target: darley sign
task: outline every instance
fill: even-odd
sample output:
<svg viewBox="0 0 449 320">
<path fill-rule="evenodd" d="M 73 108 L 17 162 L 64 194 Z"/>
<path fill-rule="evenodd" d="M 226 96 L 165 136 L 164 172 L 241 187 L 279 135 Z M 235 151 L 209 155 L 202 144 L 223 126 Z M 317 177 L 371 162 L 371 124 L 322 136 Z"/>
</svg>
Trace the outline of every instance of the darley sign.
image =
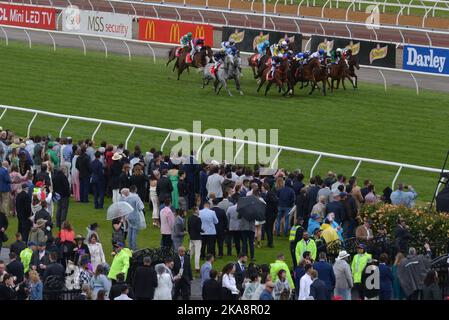
<svg viewBox="0 0 449 320">
<path fill-rule="evenodd" d="M 405 46 L 403 53 L 403 69 L 417 71 L 434 73 L 441 74 L 449 74 L 449 49 L 442 49 L 429 47 L 409 46 Z"/>
</svg>

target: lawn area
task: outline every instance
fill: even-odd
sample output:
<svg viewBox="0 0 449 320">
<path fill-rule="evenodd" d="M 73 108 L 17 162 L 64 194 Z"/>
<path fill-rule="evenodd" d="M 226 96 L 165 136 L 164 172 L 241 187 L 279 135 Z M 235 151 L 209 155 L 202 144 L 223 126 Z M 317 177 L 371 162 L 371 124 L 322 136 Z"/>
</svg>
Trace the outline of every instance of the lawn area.
<svg viewBox="0 0 449 320">
<path fill-rule="evenodd" d="M 61 113 L 170 128 L 182 128 L 191 131 L 193 120 L 202 120 L 202 129 L 211 128 L 223 129 L 272 128 L 279 129 L 279 145 L 435 167 L 440 167 L 448 149 L 449 133 L 446 129 L 449 116 L 448 94 L 424 90 L 417 97 L 413 90 L 391 86 L 386 94 L 380 85 L 360 83 L 358 90 L 338 91 L 325 97 L 318 94 L 309 96 L 306 91 L 299 91 L 294 98 L 282 98 L 273 89 L 267 97 L 255 93 L 256 85 L 247 69 L 242 80 L 243 96 L 215 96 L 211 89 L 201 89 L 200 75 L 193 71 L 178 81 L 159 59 L 155 65 L 149 57 L 134 57 L 130 63 L 127 57 L 110 54 L 106 60 L 102 53 L 90 52 L 85 57 L 80 50 L 59 48 L 54 53 L 51 47 L 34 45 L 31 50 L 22 43 L 10 42 L 9 46 L 0 46 L 0 66 L 3 74 L 0 80 L 0 103 Z M 84 233 L 88 223 L 100 222 L 102 240 L 106 245 L 106 251 L 110 251 L 110 224 L 104 221 L 105 212 L 94 211 L 91 205 L 71 203 L 69 218 L 74 224 L 77 231 Z M 399 179 L 416 187 L 420 200 L 430 200 L 438 175 L 403 169 Z M 397 169 L 378 165 L 362 164 L 357 173 L 360 179 L 370 178 L 376 184 L 378 192 L 391 183 Z M 292 169 L 301 168 L 307 177 L 316 157 L 283 151 L 280 158 L 280 167 Z M 0 121 L 0 125 L 25 135 L 27 126 L 33 115 L 8 111 Z M 350 176 L 356 166 L 355 162 L 323 158 L 313 173 L 323 175 L 330 169 Z M 56 137 L 65 120 L 38 116 L 32 127 L 31 134 L 50 134 Z M 129 143 L 130 147 L 138 142 L 145 149 L 152 146 L 159 147 L 166 135 L 136 129 Z M 97 124 L 71 120 L 63 134 L 81 140 L 91 136 Z M 123 142 L 128 134 L 127 129 L 103 125 L 96 135 L 95 141 Z M 271 261 L 279 250 L 288 251 L 287 241 L 276 243 L 276 249 L 259 249 L 256 254 L 259 263 Z M 150 227 L 139 236 L 139 246 L 158 246 L 159 233 Z M 13 220 L 9 234 L 11 239 L 15 229 Z"/>
</svg>

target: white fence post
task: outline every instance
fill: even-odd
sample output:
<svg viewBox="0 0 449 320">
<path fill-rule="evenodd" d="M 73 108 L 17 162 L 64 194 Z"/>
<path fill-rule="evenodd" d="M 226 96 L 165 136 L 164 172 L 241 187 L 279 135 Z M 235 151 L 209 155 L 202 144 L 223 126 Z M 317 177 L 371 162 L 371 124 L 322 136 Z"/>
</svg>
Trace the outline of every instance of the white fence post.
<svg viewBox="0 0 449 320">
<path fill-rule="evenodd" d="M 2 27 L 1 27 L 3 34 L 4 32 L 6 45 L 7 47 L 9 45 L 8 36 L 4 28 Z"/>
<path fill-rule="evenodd" d="M 278 159 L 283 149 L 281 148 L 280 148 L 272 162 L 270 167 L 273 169 L 278 161 Z"/>
<path fill-rule="evenodd" d="M 409 73 L 411 77 L 414 81 L 416 89 L 416 94 L 419 95 L 419 86 L 417 80 L 413 74 L 414 73 Z"/>
<path fill-rule="evenodd" d="M 171 134 L 171 130 L 167 135 L 162 144 L 160 150 L 163 151 L 164 147 L 168 140 Z"/>
<path fill-rule="evenodd" d="M 100 41 L 101 41 L 104 47 L 105 51 L 105 58 L 108 58 L 108 50 L 105 42 L 102 37 L 100 37 Z"/>
<path fill-rule="evenodd" d="M 94 141 L 95 136 L 100 128 L 102 124 L 102 122 L 101 120 L 98 124 L 98 125 L 92 135 L 92 136 L 91 140 Z"/>
<path fill-rule="evenodd" d="M 395 184 L 400 173 L 402 169 L 402 166 L 400 166 L 392 182 L 392 188 L 394 191 L 395 187 Z"/>
<path fill-rule="evenodd" d="M 30 137 L 30 133 L 31 127 L 33 123 L 38 115 L 38 113 L 36 112 L 33 117 L 29 124 L 28 125 L 27 132 L 27 136 L 25 137 L 29 138 Z"/>
<path fill-rule="evenodd" d="M 59 137 L 62 137 L 63 130 L 64 130 L 70 119 L 69 117 L 68 117 L 65 122 L 61 128 L 59 132 Z"/>
<path fill-rule="evenodd" d="M 8 109 L 6 108 L 5 108 L 0 116 L 0 121 L 6 113 Z"/>
<path fill-rule="evenodd" d="M 81 36 L 80 34 L 79 36 L 78 36 L 81 41 L 83 46 L 83 51 L 85 57 L 86 55 L 86 46 L 84 40 Z"/>
<path fill-rule="evenodd" d="M 320 154 L 312 167 L 310 171 L 310 178 L 314 177 L 313 176 L 313 173 L 315 169 L 322 157 L 322 154 Z"/>
<path fill-rule="evenodd" d="M 29 44 L 29 48 L 30 48 L 32 47 L 32 43 L 31 38 L 27 30 L 25 29 L 22 30 L 25 32 L 25 33 L 28 39 Z"/>
<path fill-rule="evenodd" d="M 135 126 L 133 126 L 132 129 L 126 139 L 125 144 L 125 149 L 128 149 L 128 144 L 129 140 L 134 132 L 135 130 Z"/>
</svg>

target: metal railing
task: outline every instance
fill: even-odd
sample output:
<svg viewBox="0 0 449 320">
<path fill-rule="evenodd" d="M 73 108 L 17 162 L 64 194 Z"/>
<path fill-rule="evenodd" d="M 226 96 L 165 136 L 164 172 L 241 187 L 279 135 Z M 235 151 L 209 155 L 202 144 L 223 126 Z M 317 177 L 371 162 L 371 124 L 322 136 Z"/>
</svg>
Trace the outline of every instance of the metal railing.
<svg viewBox="0 0 449 320">
<path fill-rule="evenodd" d="M 347 14 L 345 21 L 341 20 L 334 20 L 327 18 L 302 17 L 299 8 L 302 2 L 298 5 L 298 9 L 295 15 L 290 15 L 275 13 L 262 13 L 254 11 L 235 10 L 230 7 L 225 9 L 213 8 L 206 6 L 190 6 L 186 4 L 167 3 L 163 1 L 159 2 L 148 2 L 121 0 L 106 0 L 108 6 L 101 9 L 109 11 L 111 7 L 115 13 L 114 4 L 129 5 L 129 11 L 136 15 L 136 8 L 146 8 L 151 9 L 148 14 L 154 13 L 158 19 L 162 17 L 157 8 L 166 8 L 171 9 L 175 12 L 177 19 L 188 21 L 194 17 L 183 18 L 187 12 L 189 15 L 197 14 L 201 17 L 197 22 L 223 25 L 243 28 L 247 27 L 246 21 L 248 17 L 259 18 L 263 21 L 262 28 L 288 32 L 300 32 L 299 27 L 302 23 L 308 23 L 316 26 L 315 33 L 323 35 L 328 35 L 332 34 L 334 25 L 344 27 L 348 30 L 351 28 L 366 28 L 368 32 L 366 37 L 360 39 L 365 40 L 375 39 L 382 42 L 385 35 L 378 36 L 375 28 L 386 31 L 397 32 L 402 40 L 402 44 L 405 44 L 405 40 L 404 33 L 410 32 L 419 33 L 426 36 L 429 45 L 432 46 L 431 36 L 447 36 L 449 39 L 449 31 L 443 30 L 436 30 L 424 27 L 424 22 L 422 28 L 403 26 L 399 26 L 399 21 L 397 20 L 395 25 L 386 25 L 382 24 L 376 25 L 358 22 L 349 21 Z M 37 3 L 36 5 L 44 7 L 50 7 L 61 10 L 65 7 L 56 7 L 51 3 L 48 5 L 40 5 L 37 0 L 29 0 L 31 4 Z M 416 44 L 422 44 L 422 38 L 408 36 L 409 43 Z M 231 17 L 236 15 L 246 19 L 237 19 L 241 24 L 234 25 L 230 23 Z M 287 24 L 292 26 L 295 30 L 284 30 L 287 22 L 293 22 L 293 24 Z M 272 27 L 267 27 L 266 20 L 268 18 Z M 275 24 L 284 21 L 284 25 L 280 27 Z M 71 4 L 69 0 L 65 0 L 69 4 Z M 321 29 L 322 33 L 318 33 Z"/>
<path fill-rule="evenodd" d="M 353 156 L 344 155 L 319 151 L 258 142 L 249 140 L 240 139 L 218 136 L 201 133 L 184 131 L 145 125 L 121 122 L 117 121 L 62 114 L 28 108 L 4 105 L 0 105 L 0 109 L 4 109 L 0 117 L 0 121 L 4 117 L 5 113 L 9 110 L 24 112 L 33 114 L 33 118 L 29 123 L 27 129 L 27 136 L 30 136 L 32 124 L 38 115 L 54 117 L 66 120 L 63 126 L 59 131 L 61 136 L 65 127 L 70 120 L 76 120 L 98 124 L 93 134 L 92 140 L 102 124 L 128 128 L 131 129 L 128 139 L 136 129 L 140 129 L 168 134 L 166 138 L 162 144 L 160 149 L 162 150 L 170 135 L 198 137 L 204 139 L 204 141 L 210 141 L 211 139 L 235 143 L 243 145 L 249 145 L 278 150 L 279 154 L 284 151 L 300 154 L 314 155 L 318 157 L 314 164 L 314 168 L 323 157 L 352 161 L 357 162 L 356 168 L 352 174 L 355 175 L 361 163 L 367 163 L 374 164 L 397 167 L 398 170 L 392 181 L 392 187 L 394 188 L 395 183 L 400 173 L 403 168 L 432 173 L 440 173 L 441 169 L 410 164 Z M 276 160 L 271 163 L 271 167 L 274 167 Z M 313 168 L 310 174 L 313 177 Z"/>
</svg>

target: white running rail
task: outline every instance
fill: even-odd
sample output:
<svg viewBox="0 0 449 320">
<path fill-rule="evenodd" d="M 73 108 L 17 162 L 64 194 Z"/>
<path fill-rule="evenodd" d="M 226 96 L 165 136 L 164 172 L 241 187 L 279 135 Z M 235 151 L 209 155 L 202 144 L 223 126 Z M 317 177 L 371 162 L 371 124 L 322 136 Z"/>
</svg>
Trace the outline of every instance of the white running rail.
<svg viewBox="0 0 449 320">
<path fill-rule="evenodd" d="M 31 127 L 37 116 L 39 115 L 65 119 L 65 122 L 59 131 L 62 136 L 63 130 L 70 120 L 76 120 L 98 124 L 92 136 L 97 133 L 99 127 L 104 124 L 128 128 L 131 129 L 126 140 L 129 140 L 135 129 L 140 129 L 168 134 L 161 147 L 162 150 L 170 135 L 173 134 L 184 136 L 201 137 L 204 141 L 212 139 L 231 142 L 243 145 L 253 145 L 278 150 L 275 162 L 282 151 L 287 151 L 302 154 L 314 155 L 318 156 L 311 170 L 310 175 L 313 176 L 313 172 L 319 162 L 323 157 L 353 161 L 357 163 L 355 168 L 352 174 L 355 175 L 361 164 L 366 163 L 397 167 L 398 169 L 392 181 L 392 187 L 393 189 L 401 171 L 405 168 L 424 172 L 435 173 L 440 173 L 441 169 L 396 162 L 337 154 L 305 149 L 286 146 L 262 143 L 253 141 L 205 134 L 201 133 L 183 131 L 151 126 L 108 120 L 72 115 L 61 114 L 35 109 L 4 105 L 0 105 L 0 109 L 3 109 L 0 120 L 3 118 L 7 111 L 18 111 L 33 114 L 33 118 L 29 123 L 27 129 L 27 135 L 30 137 Z"/>
</svg>

